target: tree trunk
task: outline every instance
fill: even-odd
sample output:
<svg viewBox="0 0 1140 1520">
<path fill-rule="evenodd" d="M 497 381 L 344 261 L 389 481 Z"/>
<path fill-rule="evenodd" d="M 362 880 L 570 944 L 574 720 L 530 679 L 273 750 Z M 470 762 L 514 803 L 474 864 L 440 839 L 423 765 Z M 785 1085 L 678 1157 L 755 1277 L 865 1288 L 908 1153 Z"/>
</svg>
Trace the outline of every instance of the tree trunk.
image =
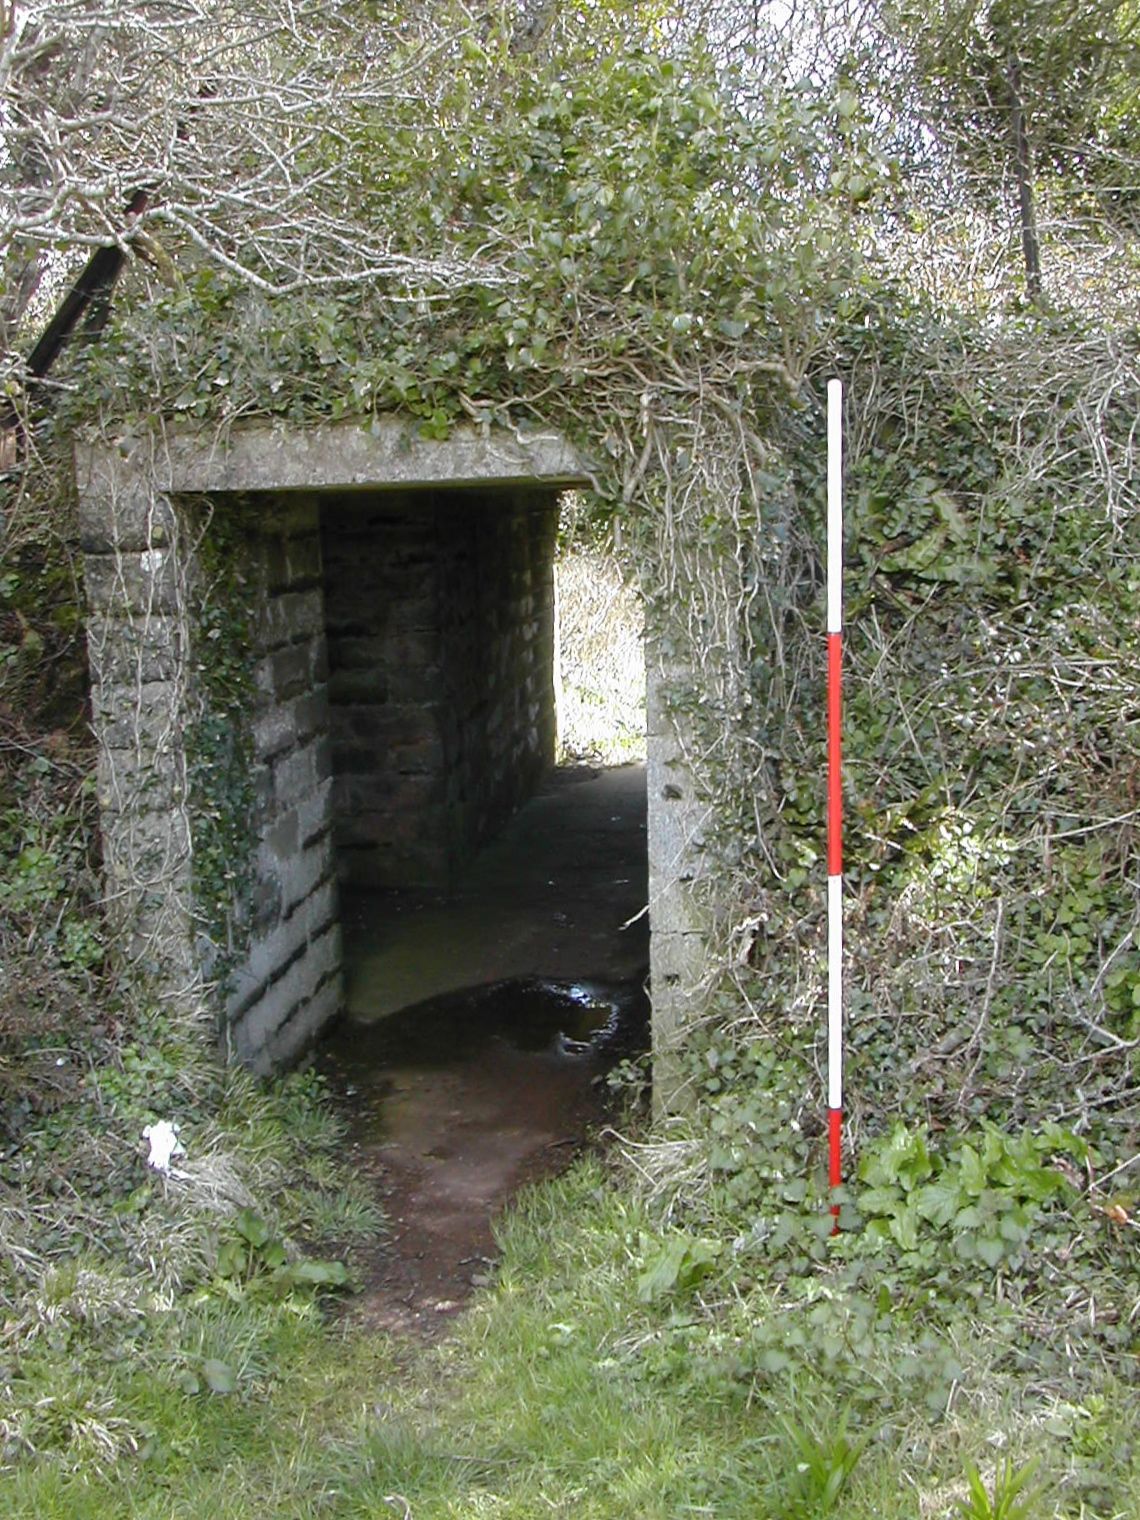
<svg viewBox="0 0 1140 1520">
<path fill-rule="evenodd" d="M 1032 157 L 1023 101 L 1020 59 L 1012 53 L 1008 61 L 1007 78 L 1010 94 L 1010 108 L 1022 249 L 1029 297 L 1036 304 L 1041 298 L 1040 249 L 1036 223 L 1035 202 L 1032 178 Z"/>
</svg>

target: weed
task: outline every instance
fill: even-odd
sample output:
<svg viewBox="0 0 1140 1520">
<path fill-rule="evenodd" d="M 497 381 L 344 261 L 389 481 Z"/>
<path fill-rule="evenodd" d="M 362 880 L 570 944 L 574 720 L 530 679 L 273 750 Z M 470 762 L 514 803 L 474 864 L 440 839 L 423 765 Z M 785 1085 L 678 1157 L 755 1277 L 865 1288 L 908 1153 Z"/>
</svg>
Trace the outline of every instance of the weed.
<svg viewBox="0 0 1140 1520">
<path fill-rule="evenodd" d="M 1043 1493 L 1042 1488 L 1029 1488 L 1040 1463 L 1036 1457 L 1017 1469 L 1008 1457 L 995 1470 L 992 1487 L 988 1493 L 977 1466 L 967 1464 L 966 1475 L 969 1496 L 959 1502 L 958 1511 L 963 1520 L 1031 1520 L 1036 1512 L 1035 1506 Z"/>
<path fill-rule="evenodd" d="M 225 1237 L 219 1246 L 215 1267 L 217 1276 L 232 1294 L 258 1288 L 274 1294 L 286 1294 L 301 1289 L 314 1289 L 345 1286 L 348 1273 L 343 1262 L 311 1259 L 291 1260 L 284 1242 L 258 1213 L 243 1207 L 232 1217 Z"/>
<path fill-rule="evenodd" d="M 867 1444 L 868 1435 L 853 1443 L 848 1436 L 849 1410 L 843 1410 L 834 1429 L 822 1433 L 789 1420 L 779 1422 L 794 1466 L 790 1481 L 773 1495 L 774 1513 L 782 1520 L 820 1520 L 833 1513 L 841 1495 Z"/>
</svg>

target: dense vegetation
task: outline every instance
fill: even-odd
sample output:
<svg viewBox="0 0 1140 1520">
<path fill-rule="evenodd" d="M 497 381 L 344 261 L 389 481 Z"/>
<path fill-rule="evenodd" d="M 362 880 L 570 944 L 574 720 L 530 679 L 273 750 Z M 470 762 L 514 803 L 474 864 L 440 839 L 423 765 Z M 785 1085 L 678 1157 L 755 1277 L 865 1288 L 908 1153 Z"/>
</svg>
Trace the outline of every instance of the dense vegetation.
<svg viewBox="0 0 1140 1520">
<path fill-rule="evenodd" d="M 116 321 L 75 356 L 51 408 L 28 414 L 28 462 L 8 476 L 0 676 L 4 968 L 0 1004 L 3 1471 L 13 1513 L 259 1513 L 873 1515 L 1128 1515 L 1138 1510 L 1136 1422 L 1123 1389 L 1135 1370 L 1140 945 L 1137 941 L 1137 360 L 1127 144 L 1129 7 L 1084 20 L 1074 63 L 1055 6 L 1036 6 L 1017 73 L 1024 146 L 1037 134 L 1030 261 L 1021 171 L 981 129 L 1014 106 L 991 67 L 1010 15 L 944 7 L 943 29 L 873 49 L 865 35 L 805 27 L 783 56 L 686 6 L 566 8 L 531 51 L 516 48 L 507 8 L 483 26 L 442 5 L 388 38 L 393 90 L 306 136 L 307 174 L 333 158 L 363 220 L 385 227 L 391 269 L 287 290 L 271 239 L 243 223 L 222 251 L 157 220 L 158 253 L 123 282 Z M 596 462 L 595 520 L 613 527 L 644 598 L 650 635 L 678 656 L 672 703 L 693 736 L 690 766 L 713 811 L 699 896 L 713 948 L 704 1011 L 685 1049 L 691 1112 L 653 1133 L 631 1125 L 606 1174 L 586 1167 L 506 1227 L 500 1282 L 432 1372 L 402 1373 L 394 1351 L 367 1342 L 348 1357 L 316 1307 L 339 1273 L 319 1255 L 376 1223 L 335 1165 L 336 1130 L 309 1078 L 262 1091 L 213 1065 L 203 1035 L 119 986 L 101 926 L 71 528 L 59 448 L 74 430 L 141 428 L 157 413 L 222 428 L 259 415 L 358 417 L 399 410 L 433 437 L 460 423 L 559 422 Z M 820 1139 L 822 948 L 821 394 L 835 370 L 848 381 L 850 545 L 847 566 L 850 1012 L 853 1178 L 832 1238 Z M 179 1114 L 188 1156 L 165 1182 L 143 1166 L 142 1126 Z M 953 127 L 941 138 L 899 126 L 950 101 Z M 1062 128 L 1086 137 L 1080 173 L 1061 153 Z M 1076 108 L 1099 78 L 1102 111 Z"/>
</svg>

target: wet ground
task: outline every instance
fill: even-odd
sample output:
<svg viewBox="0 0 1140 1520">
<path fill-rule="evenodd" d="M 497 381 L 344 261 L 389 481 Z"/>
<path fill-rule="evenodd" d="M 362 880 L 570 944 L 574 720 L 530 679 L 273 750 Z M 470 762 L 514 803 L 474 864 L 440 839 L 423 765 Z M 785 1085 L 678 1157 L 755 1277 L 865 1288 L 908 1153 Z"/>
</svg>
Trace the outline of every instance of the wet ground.
<svg viewBox="0 0 1140 1520">
<path fill-rule="evenodd" d="M 347 1002 L 350 1017 L 366 1022 L 443 992 L 518 977 L 623 982 L 640 974 L 648 962 L 646 795 L 645 766 L 627 765 L 602 771 L 580 766 L 557 769 L 493 842 L 481 852 L 448 895 L 429 891 L 370 892 L 351 896 L 341 905 L 348 973 Z"/>
<path fill-rule="evenodd" d="M 605 1071 L 647 1043 L 648 1006 L 643 984 L 647 951 L 644 769 L 631 765 L 611 771 L 558 771 L 466 875 L 451 898 L 388 894 L 358 898 L 346 908 L 350 1016 L 323 1046 L 320 1060 L 347 1108 L 354 1167 L 371 1181 L 390 1227 L 364 1264 L 365 1285 L 350 1311 L 371 1325 L 429 1336 L 438 1334 L 493 1267 L 493 1219 L 520 1187 L 567 1164 L 605 1113 Z"/>
</svg>

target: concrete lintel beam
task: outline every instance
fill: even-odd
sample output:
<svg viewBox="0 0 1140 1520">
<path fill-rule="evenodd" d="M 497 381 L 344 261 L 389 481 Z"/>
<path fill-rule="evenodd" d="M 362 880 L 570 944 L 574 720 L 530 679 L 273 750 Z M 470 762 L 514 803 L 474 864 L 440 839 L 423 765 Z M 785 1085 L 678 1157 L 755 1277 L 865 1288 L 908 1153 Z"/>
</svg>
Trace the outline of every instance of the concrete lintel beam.
<svg viewBox="0 0 1140 1520">
<path fill-rule="evenodd" d="M 384 416 L 366 424 L 353 422 L 292 429 L 279 426 L 236 428 L 222 434 L 205 434 L 186 429 L 167 427 L 161 439 L 122 440 L 113 450 L 98 446 L 77 451 L 80 487 L 104 495 L 138 462 L 159 492 L 246 492 L 345 489 L 397 489 L 410 486 L 541 485 L 554 489 L 589 483 L 590 469 L 558 432 L 457 427 L 445 441 L 421 438 L 414 423 Z"/>
</svg>

